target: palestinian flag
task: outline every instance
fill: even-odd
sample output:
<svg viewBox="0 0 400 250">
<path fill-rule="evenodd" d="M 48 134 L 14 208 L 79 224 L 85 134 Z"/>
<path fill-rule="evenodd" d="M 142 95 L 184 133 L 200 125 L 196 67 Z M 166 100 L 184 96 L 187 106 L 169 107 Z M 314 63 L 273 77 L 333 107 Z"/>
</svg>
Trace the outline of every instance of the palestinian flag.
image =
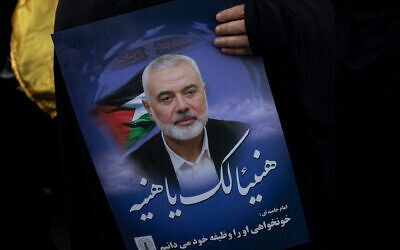
<svg viewBox="0 0 400 250">
<path fill-rule="evenodd" d="M 107 124 L 118 141 L 124 150 L 128 149 L 145 136 L 155 127 L 155 123 L 151 119 L 144 107 L 142 103 L 142 99 L 145 98 L 142 85 L 141 78 L 142 70 L 123 86 L 100 100 L 96 102 L 96 111 L 103 119 Z"/>
</svg>

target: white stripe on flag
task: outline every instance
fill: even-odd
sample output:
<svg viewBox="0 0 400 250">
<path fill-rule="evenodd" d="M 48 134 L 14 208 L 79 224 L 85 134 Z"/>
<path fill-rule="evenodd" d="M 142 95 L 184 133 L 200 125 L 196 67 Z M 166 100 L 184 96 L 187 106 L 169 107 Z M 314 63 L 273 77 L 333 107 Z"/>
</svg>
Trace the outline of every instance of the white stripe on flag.
<svg viewBox="0 0 400 250">
<path fill-rule="evenodd" d="M 146 114 L 147 112 L 142 103 L 142 99 L 144 99 L 146 98 L 144 93 L 142 93 L 135 98 L 123 104 L 122 107 L 126 108 L 130 108 L 135 109 L 135 111 L 132 121 L 139 119 L 142 115 Z"/>
</svg>

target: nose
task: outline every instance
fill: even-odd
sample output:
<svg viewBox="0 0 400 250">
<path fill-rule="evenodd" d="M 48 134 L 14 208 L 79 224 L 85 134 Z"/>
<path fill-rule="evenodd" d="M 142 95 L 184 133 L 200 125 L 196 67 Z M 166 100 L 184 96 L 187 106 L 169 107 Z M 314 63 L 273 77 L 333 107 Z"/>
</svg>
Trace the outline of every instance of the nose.
<svg viewBox="0 0 400 250">
<path fill-rule="evenodd" d="M 187 112 L 189 108 L 187 102 L 183 96 L 181 95 L 177 95 L 176 98 L 176 108 L 178 113 L 183 113 Z"/>
</svg>

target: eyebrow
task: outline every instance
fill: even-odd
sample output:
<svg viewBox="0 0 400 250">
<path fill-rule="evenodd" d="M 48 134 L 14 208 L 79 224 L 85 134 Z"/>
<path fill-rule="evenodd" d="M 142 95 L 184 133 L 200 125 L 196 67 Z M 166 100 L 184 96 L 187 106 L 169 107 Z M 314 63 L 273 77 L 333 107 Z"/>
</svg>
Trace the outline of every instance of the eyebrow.
<svg viewBox="0 0 400 250">
<path fill-rule="evenodd" d="M 198 86 L 197 85 L 192 83 L 193 84 L 190 84 L 186 86 L 181 90 L 184 91 L 191 88 L 198 88 Z"/>
</svg>

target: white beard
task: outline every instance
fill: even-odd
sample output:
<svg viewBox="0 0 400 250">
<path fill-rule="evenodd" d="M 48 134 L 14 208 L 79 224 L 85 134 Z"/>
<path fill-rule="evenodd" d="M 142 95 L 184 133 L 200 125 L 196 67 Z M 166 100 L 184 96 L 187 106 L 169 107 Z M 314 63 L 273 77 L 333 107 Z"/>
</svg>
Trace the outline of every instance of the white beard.
<svg viewBox="0 0 400 250">
<path fill-rule="evenodd" d="M 154 120 L 159 129 L 166 135 L 171 138 L 178 140 L 189 140 L 194 138 L 200 135 L 204 128 L 208 120 L 208 113 L 207 109 L 202 115 L 196 116 L 188 112 L 184 114 L 179 116 L 177 120 L 180 120 L 187 116 L 195 117 L 196 119 L 192 124 L 185 126 L 177 126 L 173 124 L 165 124 L 158 119 L 151 107 L 150 107 Z"/>
</svg>

